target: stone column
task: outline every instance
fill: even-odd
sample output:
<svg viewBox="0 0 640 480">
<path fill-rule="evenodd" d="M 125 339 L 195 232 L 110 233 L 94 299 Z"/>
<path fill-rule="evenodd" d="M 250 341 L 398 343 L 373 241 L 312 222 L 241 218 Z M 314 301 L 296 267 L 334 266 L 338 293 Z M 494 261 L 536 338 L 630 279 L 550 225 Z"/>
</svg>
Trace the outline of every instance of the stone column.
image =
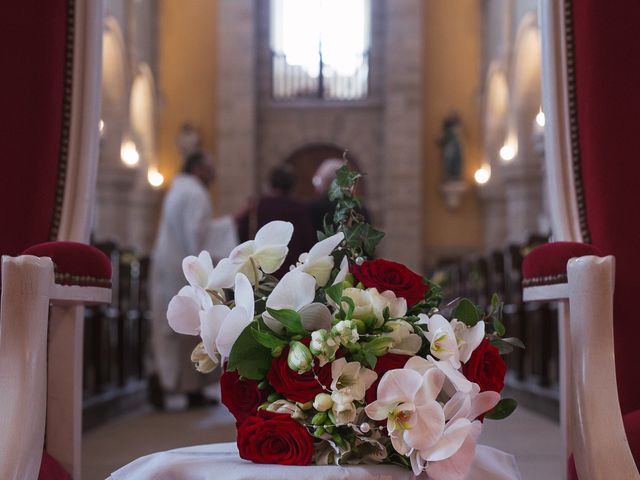
<svg viewBox="0 0 640 480">
<path fill-rule="evenodd" d="M 218 213 L 229 213 L 243 205 L 247 198 L 254 194 L 256 186 L 256 63 L 256 2 L 252 0 L 219 0 L 218 5 L 218 26 L 217 53 L 218 63 L 217 134 L 217 171 Z"/>
<path fill-rule="evenodd" d="M 423 63 L 422 0 L 386 0 L 385 5 L 385 84 L 384 88 L 385 102 L 383 121 L 383 133 L 384 137 L 382 178 L 383 212 L 383 223 L 386 235 L 379 254 L 420 271 L 423 257 L 422 227 L 423 197 L 422 191 L 423 135 L 423 112 L 422 85 Z"/>
</svg>

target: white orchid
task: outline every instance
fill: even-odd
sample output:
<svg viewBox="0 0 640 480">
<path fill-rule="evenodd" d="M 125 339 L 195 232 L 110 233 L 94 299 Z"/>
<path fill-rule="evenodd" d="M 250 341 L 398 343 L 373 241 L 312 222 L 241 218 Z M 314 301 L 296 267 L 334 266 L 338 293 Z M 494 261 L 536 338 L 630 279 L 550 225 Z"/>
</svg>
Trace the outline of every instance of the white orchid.
<svg viewBox="0 0 640 480">
<path fill-rule="evenodd" d="M 227 288 L 232 286 L 236 273 L 240 272 L 248 278 L 251 284 L 256 285 L 261 279 L 264 273 L 269 274 L 274 272 L 281 267 L 288 252 L 288 245 L 293 232 L 293 226 L 290 222 L 278 221 L 272 221 L 262 227 L 257 233 L 254 240 L 249 240 L 234 248 L 228 257 L 220 261 L 214 270 L 211 280 L 214 284 Z"/>
<path fill-rule="evenodd" d="M 238 273 L 235 279 L 235 305 L 233 309 L 223 305 L 215 305 L 200 313 L 201 321 L 201 334 L 206 352 L 211 356 L 219 354 L 225 358 L 229 357 L 233 345 L 244 329 L 253 321 L 255 308 L 254 291 L 249 281 L 245 275 Z"/>
<path fill-rule="evenodd" d="M 266 308 L 277 310 L 286 309 L 295 311 L 300 314 L 302 327 L 311 332 L 320 329 L 329 329 L 331 325 L 331 313 L 326 305 L 314 302 L 316 281 L 314 277 L 300 270 L 292 270 L 283 276 L 269 296 L 266 302 Z M 275 332 L 282 333 L 285 327 L 266 311 L 262 315 L 266 325 Z"/>
<path fill-rule="evenodd" d="M 459 391 L 464 392 L 470 392 L 474 384 L 467 379 L 460 370 L 456 369 L 447 361 L 439 361 L 428 355 L 426 359 L 418 356 L 412 356 L 407 362 L 404 368 L 412 369 L 422 375 L 431 369 L 435 369 L 439 370 L 445 375 L 446 379 L 444 387 L 444 391 L 451 396 Z"/>
<path fill-rule="evenodd" d="M 192 287 L 199 288 L 203 290 L 215 290 L 219 296 L 222 292 L 219 291 L 223 286 L 218 283 L 219 277 L 216 273 L 209 252 L 203 250 L 198 256 L 188 256 L 183 259 L 182 266 L 183 272 L 187 280 Z"/>
<path fill-rule="evenodd" d="M 334 259 L 331 254 L 335 249 L 344 239 L 344 234 L 339 232 L 317 243 L 310 249 L 308 253 L 303 253 L 299 259 L 300 262 L 296 268 L 313 276 L 316 280 L 317 285 L 321 287 L 325 286 L 329 279 L 332 270 L 334 266 Z"/>
<path fill-rule="evenodd" d="M 440 360 L 449 361 L 455 369 L 459 369 L 462 362 L 467 362 L 473 351 L 481 342 L 484 337 L 485 329 L 484 321 L 480 321 L 473 327 L 468 327 L 464 324 L 456 320 L 449 321 L 440 314 L 436 314 L 430 317 L 424 314 L 420 314 L 418 324 L 426 324 L 428 330 L 424 332 L 431 345 L 430 350 L 432 355 Z"/>
<path fill-rule="evenodd" d="M 390 329 L 391 330 L 381 335 L 389 337 L 394 341 L 388 352 L 399 354 L 410 355 L 415 355 L 420 349 L 422 345 L 422 337 L 414 333 L 414 327 L 408 322 L 404 320 L 390 320 L 384 324 L 386 330 Z"/>
<path fill-rule="evenodd" d="M 335 403 L 347 403 L 351 401 L 359 401 L 364 399 L 366 390 L 374 383 L 378 376 L 374 371 L 362 366 L 359 362 L 347 362 L 345 358 L 340 358 L 331 363 L 332 380 L 331 389 L 333 391 L 332 398 Z"/>
<path fill-rule="evenodd" d="M 438 369 L 430 369 L 423 375 L 411 369 L 406 368 L 387 371 L 378 384 L 377 395 L 377 400 L 366 406 L 365 411 L 370 418 L 377 421 L 387 420 L 387 427 L 394 449 L 402 455 L 407 455 L 414 449 L 422 450 L 427 449 L 435 445 L 443 434 L 445 422 L 445 415 L 442 407 L 436 400 L 442 388 L 445 378 L 444 374 Z"/>
<path fill-rule="evenodd" d="M 176 333 L 191 335 L 197 335 L 201 332 L 200 312 L 204 309 L 208 309 L 214 306 L 211 298 L 202 288 L 190 285 L 181 288 L 177 295 L 174 296 L 169 303 L 167 311 L 167 318 L 170 326 Z"/>
</svg>

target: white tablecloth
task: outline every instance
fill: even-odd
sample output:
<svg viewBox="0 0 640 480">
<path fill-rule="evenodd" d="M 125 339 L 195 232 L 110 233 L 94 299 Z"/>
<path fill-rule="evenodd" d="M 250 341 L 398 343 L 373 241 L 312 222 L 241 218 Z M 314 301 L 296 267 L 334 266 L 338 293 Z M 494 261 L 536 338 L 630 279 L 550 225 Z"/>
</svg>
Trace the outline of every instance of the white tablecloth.
<svg viewBox="0 0 640 480">
<path fill-rule="evenodd" d="M 152 454 L 138 459 L 116 471 L 110 476 L 110 480 L 275 480 L 411 480 L 415 478 L 411 471 L 400 467 L 389 465 L 324 466 L 289 466 L 254 464 L 239 458 L 236 443 L 222 443 L 183 448 Z M 469 480 L 517 480 L 521 478 L 513 456 L 487 446 L 478 446 L 475 460 Z"/>
</svg>

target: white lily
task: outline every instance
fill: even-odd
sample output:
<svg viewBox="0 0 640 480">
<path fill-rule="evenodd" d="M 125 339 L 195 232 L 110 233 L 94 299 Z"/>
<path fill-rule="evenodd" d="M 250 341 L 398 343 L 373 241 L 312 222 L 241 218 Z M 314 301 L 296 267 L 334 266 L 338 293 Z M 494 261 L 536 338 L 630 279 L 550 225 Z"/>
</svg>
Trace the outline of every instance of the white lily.
<svg viewBox="0 0 640 480">
<path fill-rule="evenodd" d="M 440 370 L 434 368 L 427 370 L 423 376 L 411 369 L 404 368 L 387 371 L 381 379 L 377 391 L 377 400 L 366 406 L 365 411 L 370 418 L 377 421 L 387 420 L 387 427 L 394 449 L 403 455 L 408 455 L 413 449 L 424 450 L 433 446 L 441 437 L 444 431 L 445 419 L 443 408 L 436 400 L 444 384 L 445 376 Z"/>
<path fill-rule="evenodd" d="M 344 256 L 341 262 L 339 269 L 339 271 L 334 280 L 333 285 L 334 285 L 341 282 L 345 280 L 346 276 L 349 272 L 349 264 L 347 256 Z"/>
<path fill-rule="evenodd" d="M 300 257 L 300 263 L 296 268 L 313 276 L 316 280 L 317 286 L 322 287 L 327 284 L 334 265 L 334 260 L 331 254 L 334 250 L 344 239 L 344 234 L 339 232 L 315 244 L 308 253 L 303 253 Z"/>
<path fill-rule="evenodd" d="M 385 327 L 391 328 L 391 331 L 381 334 L 394 340 L 389 352 L 398 354 L 411 355 L 415 355 L 420 349 L 422 345 L 422 339 L 419 335 L 415 334 L 413 326 L 408 322 L 404 320 L 392 320 L 385 323 Z"/>
<path fill-rule="evenodd" d="M 288 245 L 293 232 L 293 226 L 290 222 L 278 221 L 272 221 L 262 227 L 258 231 L 254 240 L 249 240 L 234 248 L 228 258 L 221 260 L 214 270 L 213 275 L 210 281 L 225 288 L 230 288 L 233 284 L 236 272 L 242 273 L 248 278 L 251 284 L 256 285 L 261 279 L 264 273 L 269 274 L 274 272 L 281 267 L 288 252 Z"/>
<path fill-rule="evenodd" d="M 314 303 L 316 282 L 315 278 L 308 274 L 296 269 L 285 274 L 266 300 L 266 308 L 278 310 L 284 309 L 293 310 L 300 314 L 302 327 L 309 331 L 331 328 L 331 313 L 325 304 Z M 284 330 L 284 326 L 265 311 L 262 315 L 266 325 L 275 332 L 280 333 Z"/>
<path fill-rule="evenodd" d="M 352 287 L 343 289 L 342 296 L 350 298 L 354 304 L 354 310 L 351 318 L 363 320 L 373 315 L 373 309 L 371 295 L 368 290 L 364 290 L 357 288 Z M 346 302 L 342 302 L 342 308 L 347 311 L 349 307 Z"/>
<path fill-rule="evenodd" d="M 362 366 L 359 362 L 348 362 L 343 358 L 339 358 L 332 362 L 331 366 L 332 380 L 331 388 L 336 396 L 332 395 L 333 403 L 347 403 L 364 399 L 366 390 L 374 383 L 378 376 L 374 371 Z"/>
<path fill-rule="evenodd" d="M 332 398 L 334 401 L 332 407 L 332 412 L 335 419 L 335 424 L 339 426 L 348 424 L 354 422 L 357 416 L 357 409 L 353 401 L 335 401 L 334 397 L 336 392 L 332 393 Z"/>
<path fill-rule="evenodd" d="M 301 419 L 304 417 L 304 413 L 301 408 L 294 403 L 284 399 L 278 399 L 272 403 L 267 406 L 266 410 L 272 412 L 288 414 L 295 419 Z"/>
<path fill-rule="evenodd" d="M 384 321 L 384 310 L 389 307 L 389 318 L 400 318 L 405 316 L 407 311 L 407 303 L 405 298 L 397 297 L 394 292 L 388 290 L 380 293 L 376 288 L 367 289 L 370 294 L 373 312 L 377 319 L 376 328 L 382 325 Z"/>
<path fill-rule="evenodd" d="M 245 275 L 238 273 L 235 279 L 235 307 L 231 309 L 224 305 L 215 305 L 200 314 L 201 320 L 201 332 L 205 349 L 210 356 L 218 353 L 226 358 L 230 355 L 233 345 L 242 332 L 253 320 L 255 308 L 253 288 Z"/>
</svg>

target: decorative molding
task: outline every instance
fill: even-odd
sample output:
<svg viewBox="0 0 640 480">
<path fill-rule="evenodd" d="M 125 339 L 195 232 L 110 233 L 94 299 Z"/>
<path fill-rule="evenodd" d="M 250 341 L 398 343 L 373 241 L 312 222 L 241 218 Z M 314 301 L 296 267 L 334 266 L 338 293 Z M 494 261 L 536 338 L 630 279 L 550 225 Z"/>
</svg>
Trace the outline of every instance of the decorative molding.
<svg viewBox="0 0 640 480">
<path fill-rule="evenodd" d="M 62 113 L 62 123 L 58 167 L 58 175 L 56 189 L 54 211 L 50 231 L 49 238 L 52 242 L 57 239 L 60 226 L 67 173 L 67 165 L 69 156 L 73 81 L 74 59 L 75 10 L 75 0 L 67 0 L 67 8 L 64 68 L 64 83 Z"/>
<path fill-rule="evenodd" d="M 535 277 L 523 279 L 522 284 L 523 288 L 538 286 L 547 285 L 551 285 L 567 283 L 567 273 L 562 273 L 558 274 L 543 276 Z"/>
<path fill-rule="evenodd" d="M 580 228 L 582 239 L 585 243 L 591 243 L 591 238 L 588 223 L 582 178 L 581 157 L 579 139 L 579 130 L 577 109 L 576 88 L 575 55 L 575 42 L 573 26 L 573 15 L 572 0 L 565 0 L 564 5 L 565 36 L 566 48 L 566 64 L 570 138 L 573 173 Z"/>
</svg>

